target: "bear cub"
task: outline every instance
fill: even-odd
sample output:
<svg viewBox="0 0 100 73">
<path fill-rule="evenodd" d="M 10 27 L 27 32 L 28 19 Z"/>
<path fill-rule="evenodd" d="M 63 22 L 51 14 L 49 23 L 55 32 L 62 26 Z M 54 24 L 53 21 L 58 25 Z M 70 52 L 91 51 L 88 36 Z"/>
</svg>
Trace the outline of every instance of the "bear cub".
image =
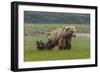
<svg viewBox="0 0 100 73">
<path fill-rule="evenodd" d="M 45 44 L 41 39 L 40 41 L 36 41 L 37 45 L 37 49 L 42 50 L 44 49 L 45 45 Z"/>
<path fill-rule="evenodd" d="M 36 41 L 37 45 L 37 49 L 42 50 L 46 49 L 45 50 L 47 49 L 48 50 L 52 50 L 53 46 L 52 47 L 52 42 L 49 38 L 48 40 L 45 44 L 41 39 L 40 41 Z"/>
</svg>

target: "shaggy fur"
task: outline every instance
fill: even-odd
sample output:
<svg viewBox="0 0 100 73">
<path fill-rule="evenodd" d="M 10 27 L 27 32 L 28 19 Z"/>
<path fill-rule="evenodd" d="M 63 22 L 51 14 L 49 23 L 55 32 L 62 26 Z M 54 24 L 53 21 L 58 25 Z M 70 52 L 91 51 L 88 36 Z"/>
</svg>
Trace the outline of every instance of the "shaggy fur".
<svg viewBox="0 0 100 73">
<path fill-rule="evenodd" d="M 56 45 L 54 46 L 58 45 L 59 47 L 59 49 L 71 49 L 71 41 L 72 37 L 76 37 L 74 36 L 76 35 L 72 34 L 76 32 L 76 28 L 73 26 L 64 26 L 64 27 L 57 29 L 51 32 L 51 36 L 50 34 L 49 38 L 52 42 L 52 45 Z"/>
</svg>

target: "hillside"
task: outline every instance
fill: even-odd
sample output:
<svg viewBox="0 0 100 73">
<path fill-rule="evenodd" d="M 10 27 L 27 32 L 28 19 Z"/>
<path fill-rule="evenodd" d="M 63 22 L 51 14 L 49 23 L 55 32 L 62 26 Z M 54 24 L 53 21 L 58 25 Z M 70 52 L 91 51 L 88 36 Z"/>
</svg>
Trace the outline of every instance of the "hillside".
<svg viewBox="0 0 100 73">
<path fill-rule="evenodd" d="M 90 15 L 89 14 L 85 14 L 73 13 L 64 13 L 50 12 L 45 12 L 31 11 L 24 11 L 24 22 L 27 23 L 43 23 L 41 24 L 45 23 L 49 23 L 48 24 L 52 23 L 63 24 L 90 24 Z"/>
</svg>

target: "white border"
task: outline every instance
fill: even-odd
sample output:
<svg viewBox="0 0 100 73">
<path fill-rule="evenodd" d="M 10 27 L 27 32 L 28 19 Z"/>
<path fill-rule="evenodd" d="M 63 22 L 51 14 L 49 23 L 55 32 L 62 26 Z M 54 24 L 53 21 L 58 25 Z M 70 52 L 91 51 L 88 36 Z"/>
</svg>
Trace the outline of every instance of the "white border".
<svg viewBox="0 0 100 73">
<path fill-rule="evenodd" d="M 94 37 L 95 33 L 95 10 L 91 9 L 85 9 L 77 8 L 79 9 L 75 8 L 68 8 L 54 7 L 38 6 L 31 6 L 19 5 L 18 8 L 18 22 L 19 20 L 18 25 L 19 26 L 18 29 L 19 27 L 18 31 L 18 33 L 19 31 L 18 36 L 19 34 L 18 39 L 19 37 L 18 41 L 19 39 L 18 46 L 19 44 L 18 49 L 18 68 L 30 68 L 43 67 L 58 66 L 62 66 L 67 65 L 65 66 L 78 65 L 91 64 L 95 64 L 95 35 Z M 90 54 L 91 54 L 91 58 L 89 59 L 73 60 L 66 60 L 50 61 L 34 62 L 24 62 L 24 40 L 23 36 L 24 38 L 24 12 L 25 10 L 30 11 L 38 11 L 53 12 L 61 12 L 76 13 L 81 13 L 88 14 L 86 13 L 90 14 L 91 19 L 90 21 L 90 25 L 91 29 L 89 30 L 93 33 L 90 33 L 91 39 L 90 37 L 91 41 L 91 45 L 90 43 L 91 47 L 90 45 L 91 49 Z"/>
</svg>

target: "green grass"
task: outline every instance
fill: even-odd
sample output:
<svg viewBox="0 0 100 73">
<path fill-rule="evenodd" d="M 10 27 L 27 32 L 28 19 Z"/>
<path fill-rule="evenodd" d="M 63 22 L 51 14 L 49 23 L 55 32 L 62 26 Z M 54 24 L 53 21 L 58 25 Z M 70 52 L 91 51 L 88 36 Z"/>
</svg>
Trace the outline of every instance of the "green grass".
<svg viewBox="0 0 100 73">
<path fill-rule="evenodd" d="M 58 47 L 53 48 L 53 50 L 49 51 L 51 50 L 47 51 L 49 50 L 44 50 L 40 51 L 42 50 L 37 50 L 36 46 L 36 42 L 34 41 L 41 39 L 44 41 L 46 41 L 47 37 L 48 36 L 42 36 L 42 34 L 40 38 L 40 35 L 36 35 L 38 36 L 25 36 L 25 44 L 24 57 L 24 61 L 37 61 L 52 60 L 59 60 L 74 59 L 85 59 L 90 57 L 90 48 L 89 44 L 90 44 L 89 38 L 85 37 L 83 37 L 73 38 L 72 45 L 72 50 L 59 50 Z"/>
<path fill-rule="evenodd" d="M 90 58 L 90 37 L 77 37 L 72 39 L 72 49 L 70 50 L 59 50 L 57 46 L 52 49 L 54 50 L 37 50 L 36 43 L 37 40 L 44 40 L 42 41 L 46 42 L 48 38 L 48 35 L 38 34 L 34 35 L 30 35 L 24 36 L 24 61 L 28 62 L 29 60 L 29 62 L 32 61 L 40 61 L 55 60 L 64 60 L 79 59 L 85 59 Z M 45 24 L 41 24 L 41 27 L 40 24 L 32 25 L 34 24 L 25 24 L 25 30 L 27 30 L 28 29 L 33 31 L 33 30 L 37 31 L 35 30 L 44 31 L 51 31 L 57 28 L 59 28 L 63 26 L 65 26 L 65 24 L 59 25 L 55 24 L 55 25 L 53 24 L 49 25 Z M 86 33 L 84 32 L 89 33 L 90 28 L 89 25 L 78 25 L 70 24 L 76 26 L 77 32 Z"/>
<path fill-rule="evenodd" d="M 77 30 L 77 32 L 78 32 L 82 33 L 80 32 L 89 33 L 90 29 L 90 25 L 84 24 L 34 24 L 36 25 L 32 24 L 25 24 L 25 29 L 34 30 L 38 30 L 42 31 L 40 30 L 45 31 L 51 31 L 57 28 L 60 28 L 64 26 L 75 26 Z"/>
</svg>

